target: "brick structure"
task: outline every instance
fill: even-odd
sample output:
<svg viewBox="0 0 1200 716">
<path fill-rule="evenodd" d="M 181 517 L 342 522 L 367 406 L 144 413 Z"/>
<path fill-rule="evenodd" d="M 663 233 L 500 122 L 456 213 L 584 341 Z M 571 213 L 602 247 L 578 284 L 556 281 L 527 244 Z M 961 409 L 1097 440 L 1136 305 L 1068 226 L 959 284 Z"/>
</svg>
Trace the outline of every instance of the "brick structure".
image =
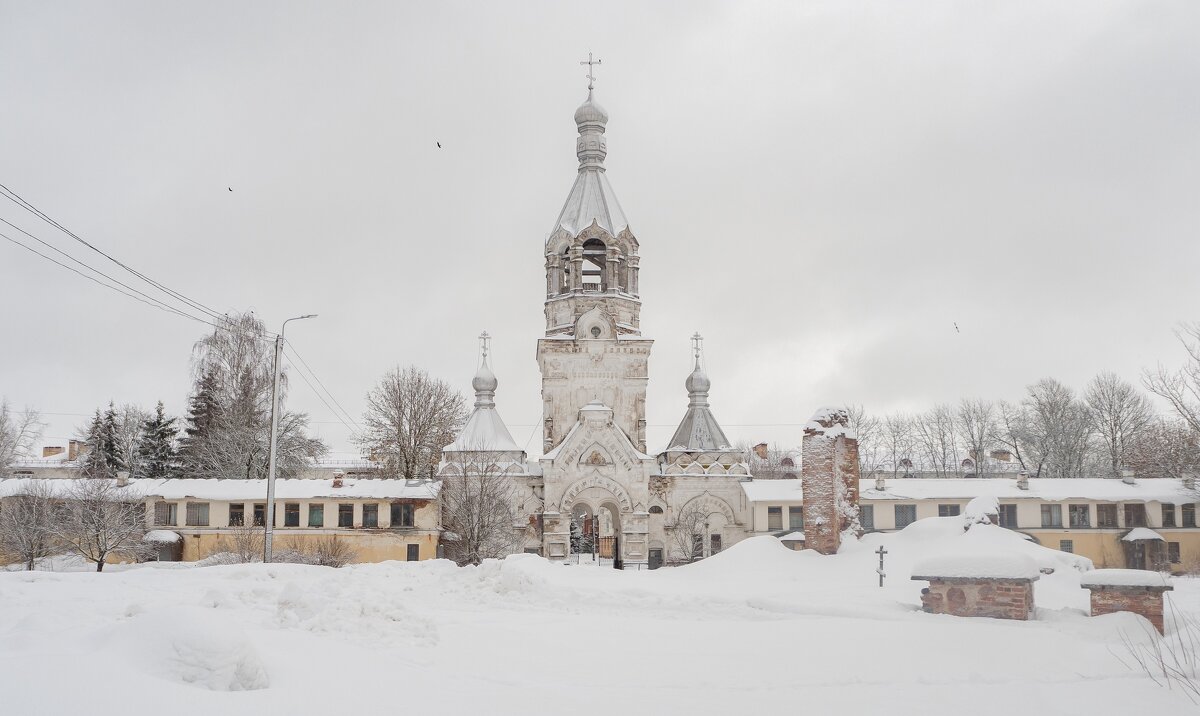
<svg viewBox="0 0 1200 716">
<path fill-rule="evenodd" d="M 861 531 L 858 518 L 859 482 L 860 473 L 857 440 L 846 409 L 826 408 L 818 411 L 805 427 L 802 445 L 802 486 L 805 546 L 824 554 L 837 553 L 843 533 L 850 531 L 857 533 Z"/>
<path fill-rule="evenodd" d="M 1102 569 L 1087 573 L 1081 579 L 1081 586 L 1091 591 L 1091 616 L 1125 611 L 1140 614 L 1151 622 L 1160 633 L 1164 633 L 1164 592 L 1174 590 L 1161 573 L 1146 570 Z"/>
<path fill-rule="evenodd" d="M 922 590 L 922 610 L 928 613 L 970 617 L 986 617 L 1019 620 L 1029 620 L 1033 612 L 1033 583 L 1038 577 L 1010 578 L 914 576 L 913 580 L 929 580 L 930 586 Z"/>
</svg>

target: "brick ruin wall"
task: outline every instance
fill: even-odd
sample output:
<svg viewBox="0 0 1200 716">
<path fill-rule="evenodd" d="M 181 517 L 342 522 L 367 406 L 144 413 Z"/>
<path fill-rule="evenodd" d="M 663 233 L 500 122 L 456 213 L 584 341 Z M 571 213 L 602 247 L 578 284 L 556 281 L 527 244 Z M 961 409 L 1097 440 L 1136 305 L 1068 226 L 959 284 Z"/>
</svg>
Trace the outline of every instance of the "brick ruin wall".
<svg viewBox="0 0 1200 716">
<path fill-rule="evenodd" d="M 1091 587 L 1091 616 L 1125 611 L 1137 613 L 1149 620 L 1160 633 L 1164 633 L 1164 601 L 1162 588 L 1130 586 L 1119 587 L 1108 586 L 1102 587 Z"/>
<path fill-rule="evenodd" d="M 922 591 L 921 601 L 923 611 L 936 614 L 946 614 L 965 617 L 986 617 L 1019 620 L 1028 620 L 1033 613 L 1033 584 L 1031 580 L 974 578 L 970 579 L 930 579 L 930 586 Z"/>
</svg>

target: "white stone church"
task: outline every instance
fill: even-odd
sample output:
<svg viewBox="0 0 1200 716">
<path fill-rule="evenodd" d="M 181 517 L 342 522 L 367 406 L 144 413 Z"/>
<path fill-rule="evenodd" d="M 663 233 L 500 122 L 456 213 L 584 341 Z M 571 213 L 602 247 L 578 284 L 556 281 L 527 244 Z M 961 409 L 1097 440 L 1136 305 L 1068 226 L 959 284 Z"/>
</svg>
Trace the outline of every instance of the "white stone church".
<svg viewBox="0 0 1200 716">
<path fill-rule="evenodd" d="M 500 462 L 518 485 L 519 517 L 513 527 L 521 537 L 514 551 L 535 552 L 553 560 L 577 559 L 581 550 L 607 557 L 618 567 L 643 568 L 715 553 L 749 535 L 750 509 L 740 483 L 749 473 L 745 455 L 732 447 L 708 406 L 710 381 L 701 368 L 699 337 L 695 338 L 696 366 L 685 382 L 688 403 L 680 395 L 681 423 L 664 451 L 649 455 L 646 440 L 646 390 L 652 341 L 640 331 L 639 245 L 605 173 L 607 112 L 596 102 L 590 84 L 587 100 L 576 110 L 578 174 L 545 245 L 546 293 L 544 308 L 547 328 L 536 349 L 542 377 L 543 457 L 532 463 L 511 436 L 495 408 L 496 379 L 484 359 L 474 380 L 475 408 L 459 438 L 444 449 L 441 473 L 448 477 L 472 462 L 470 455 L 488 453 L 490 462 Z"/>
</svg>

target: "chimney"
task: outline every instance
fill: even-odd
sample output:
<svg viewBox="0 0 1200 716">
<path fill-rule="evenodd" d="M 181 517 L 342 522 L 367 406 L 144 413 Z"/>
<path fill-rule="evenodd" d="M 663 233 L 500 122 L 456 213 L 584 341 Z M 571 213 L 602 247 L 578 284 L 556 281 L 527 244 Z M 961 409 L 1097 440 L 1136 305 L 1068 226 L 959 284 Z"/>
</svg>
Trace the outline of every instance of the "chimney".
<svg viewBox="0 0 1200 716">
<path fill-rule="evenodd" d="M 875 478 L 875 491 L 882 492 L 886 491 L 886 486 L 884 477 L 882 473 L 878 473 Z"/>
<path fill-rule="evenodd" d="M 1022 470 L 1018 473 L 1017 482 L 1017 487 L 1022 490 L 1029 490 L 1028 478 L 1028 474 L 1026 470 Z"/>
<path fill-rule="evenodd" d="M 128 485 L 129 481 L 130 473 L 127 471 L 118 471 L 116 474 L 116 479 L 118 487 L 123 487 Z"/>
<path fill-rule="evenodd" d="M 332 487 L 335 488 L 342 488 L 344 479 L 344 471 L 335 471 L 334 473 Z"/>
<path fill-rule="evenodd" d="M 752 449 L 756 456 L 760 459 L 764 460 L 768 459 L 768 447 L 766 442 L 755 445 Z"/>
<path fill-rule="evenodd" d="M 1121 470 L 1121 478 L 1123 483 L 1131 485 L 1136 484 L 1135 479 L 1135 471 L 1131 469 L 1126 468 Z"/>
<path fill-rule="evenodd" d="M 61 446 L 44 446 L 42 450 L 42 457 L 47 458 L 64 453 L 65 448 Z"/>
<path fill-rule="evenodd" d="M 73 461 L 80 457 L 82 453 L 86 452 L 86 443 L 73 439 L 68 442 L 68 460 Z"/>
</svg>

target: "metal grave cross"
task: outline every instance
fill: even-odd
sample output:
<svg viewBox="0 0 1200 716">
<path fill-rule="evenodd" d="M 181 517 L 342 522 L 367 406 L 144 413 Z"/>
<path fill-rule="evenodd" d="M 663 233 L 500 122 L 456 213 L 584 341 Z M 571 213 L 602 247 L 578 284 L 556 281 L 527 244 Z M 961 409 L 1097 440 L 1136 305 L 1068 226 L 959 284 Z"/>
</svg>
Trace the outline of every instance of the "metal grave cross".
<svg viewBox="0 0 1200 716">
<path fill-rule="evenodd" d="M 884 587 L 884 577 L 886 576 L 884 570 L 884 557 L 888 552 L 881 544 L 876 552 L 879 556 L 879 568 L 876 570 L 879 578 L 879 586 Z"/>
</svg>

